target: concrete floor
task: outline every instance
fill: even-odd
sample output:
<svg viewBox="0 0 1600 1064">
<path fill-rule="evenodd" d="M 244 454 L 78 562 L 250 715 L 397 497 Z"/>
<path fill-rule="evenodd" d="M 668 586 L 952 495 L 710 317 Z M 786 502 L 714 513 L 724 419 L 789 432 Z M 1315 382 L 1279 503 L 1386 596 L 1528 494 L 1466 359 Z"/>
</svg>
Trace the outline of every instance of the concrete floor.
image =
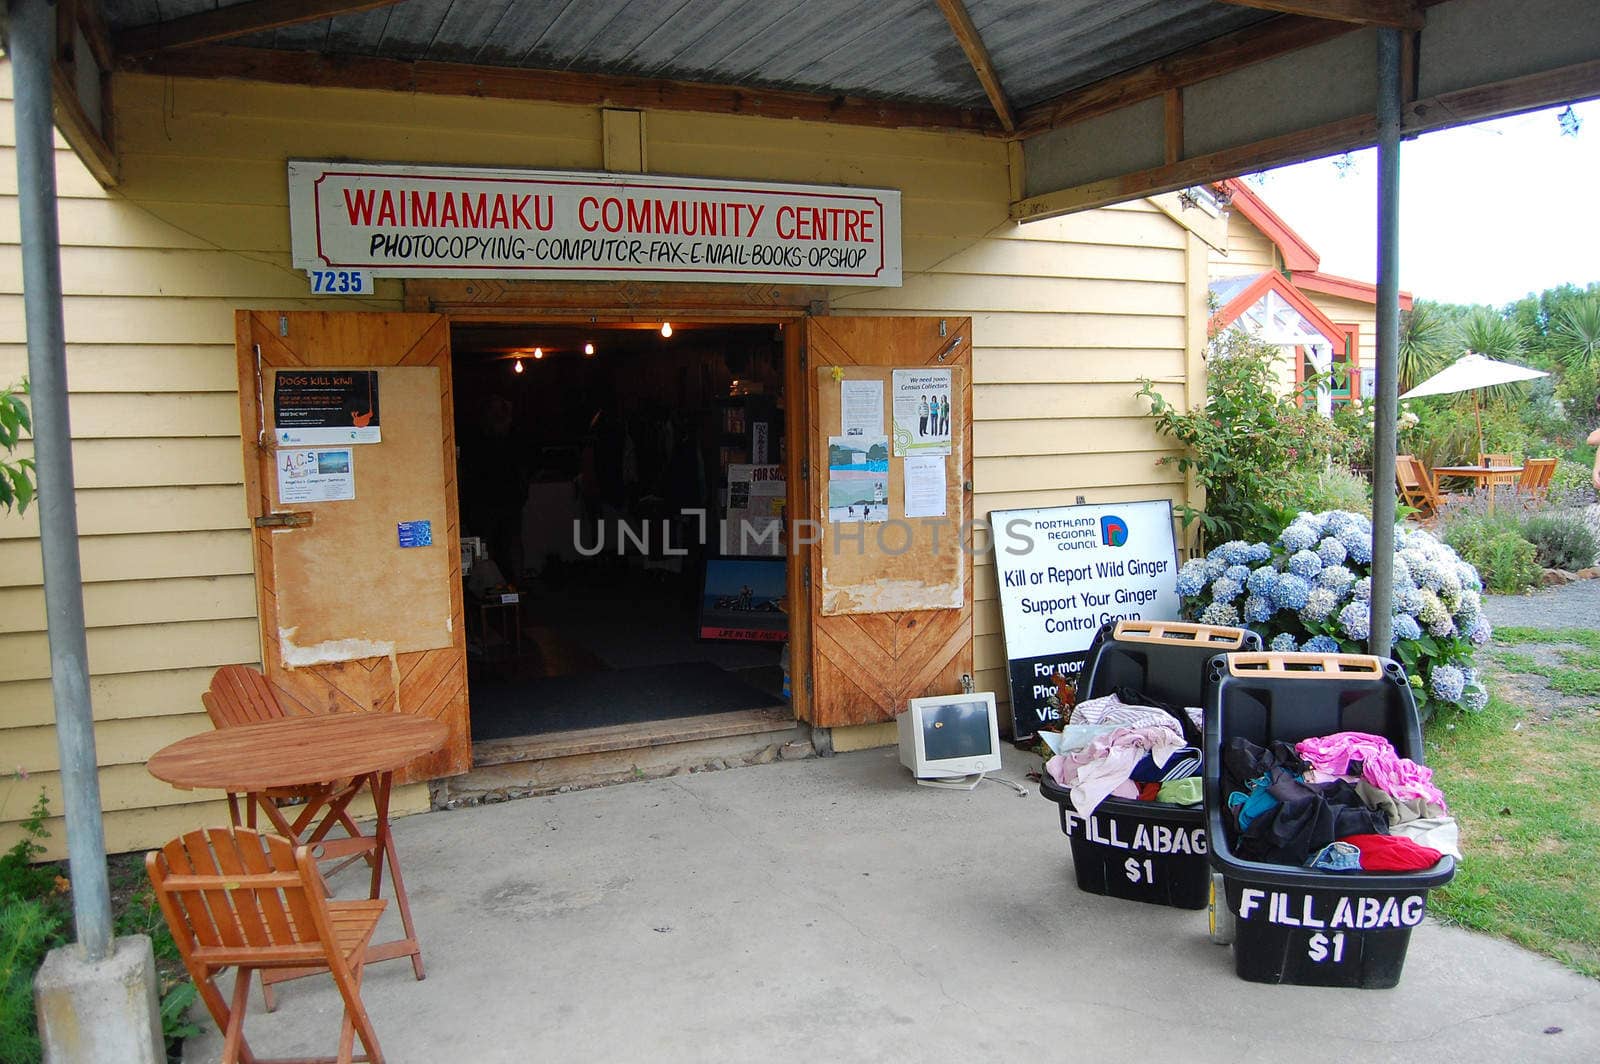
<svg viewBox="0 0 1600 1064">
<path fill-rule="evenodd" d="M 641 1061 L 1273 1061 L 1593 1061 L 1600 1052 L 1600 985 L 1513 945 L 1428 922 L 1414 932 L 1401 985 L 1387 992 L 1262 986 L 1237 979 L 1230 951 L 1207 940 L 1205 913 L 1122 902 L 1078 892 L 1053 803 L 988 782 L 971 794 L 916 788 L 889 749 L 767 765 L 410 817 L 395 828 L 429 974 L 417 983 L 403 960 L 368 968 L 365 997 L 390 1062 Z M 340 1011 L 330 981 L 320 976 L 281 988 L 279 1011 L 265 1014 L 255 991 L 247 1030 L 258 1054 L 329 1053 L 335 1048 Z M 221 1041 L 206 1019 L 206 1035 L 188 1041 L 186 1061 L 215 1061 Z M 1037 762 L 1009 749 L 1007 776 L 1018 780 Z M 346 897 L 360 890 L 353 875 L 336 883 Z"/>
</svg>

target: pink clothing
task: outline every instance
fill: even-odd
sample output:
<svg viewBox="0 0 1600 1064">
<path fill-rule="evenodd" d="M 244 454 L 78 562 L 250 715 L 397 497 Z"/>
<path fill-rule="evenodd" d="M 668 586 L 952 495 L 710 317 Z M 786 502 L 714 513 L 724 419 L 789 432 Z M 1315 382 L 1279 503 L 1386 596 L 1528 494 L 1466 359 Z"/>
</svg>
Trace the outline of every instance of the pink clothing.
<svg viewBox="0 0 1600 1064">
<path fill-rule="evenodd" d="M 1433 783 L 1431 769 L 1399 756 L 1392 744 L 1383 737 L 1361 732 L 1341 732 L 1322 737 L 1306 739 L 1296 745 L 1296 752 L 1318 772 L 1337 777 L 1349 775 L 1351 760 L 1362 762 L 1360 777 L 1373 786 L 1401 801 L 1423 800 L 1437 806 L 1441 813 L 1447 809 L 1443 794 Z"/>
<path fill-rule="evenodd" d="M 1147 754 L 1152 758 L 1157 767 L 1163 767 L 1174 752 L 1184 746 L 1184 739 L 1173 729 L 1158 727 L 1122 728 L 1096 738 L 1086 747 L 1053 756 L 1046 764 L 1046 770 L 1059 785 L 1070 788 L 1073 807 L 1087 818 L 1107 796 L 1120 793 L 1117 788 L 1130 785 L 1132 796 L 1137 796 L 1137 787 L 1130 784 L 1131 772 Z"/>
</svg>

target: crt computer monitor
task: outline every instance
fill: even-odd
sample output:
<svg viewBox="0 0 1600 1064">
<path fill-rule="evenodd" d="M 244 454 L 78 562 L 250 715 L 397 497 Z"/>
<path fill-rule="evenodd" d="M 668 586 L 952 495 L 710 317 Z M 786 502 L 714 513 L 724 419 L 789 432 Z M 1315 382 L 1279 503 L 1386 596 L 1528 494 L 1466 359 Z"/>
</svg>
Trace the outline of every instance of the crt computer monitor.
<svg viewBox="0 0 1600 1064">
<path fill-rule="evenodd" d="M 1001 770 L 1001 760 L 995 699 L 992 692 L 910 699 L 907 710 L 897 717 L 900 759 L 921 785 L 972 789 L 987 773 Z"/>
</svg>

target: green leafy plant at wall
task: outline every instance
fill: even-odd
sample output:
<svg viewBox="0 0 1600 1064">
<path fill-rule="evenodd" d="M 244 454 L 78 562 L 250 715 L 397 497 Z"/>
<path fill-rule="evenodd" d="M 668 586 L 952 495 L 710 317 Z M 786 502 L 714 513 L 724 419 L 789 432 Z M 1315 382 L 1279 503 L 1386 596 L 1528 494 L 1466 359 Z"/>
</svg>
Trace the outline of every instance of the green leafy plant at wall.
<svg viewBox="0 0 1600 1064">
<path fill-rule="evenodd" d="M 29 390 L 25 379 L 19 384 L 0 390 L 0 512 L 15 509 L 20 513 L 25 511 L 35 496 L 35 472 L 33 458 L 11 458 L 24 432 L 31 432 L 31 418 L 24 398 Z"/>
</svg>

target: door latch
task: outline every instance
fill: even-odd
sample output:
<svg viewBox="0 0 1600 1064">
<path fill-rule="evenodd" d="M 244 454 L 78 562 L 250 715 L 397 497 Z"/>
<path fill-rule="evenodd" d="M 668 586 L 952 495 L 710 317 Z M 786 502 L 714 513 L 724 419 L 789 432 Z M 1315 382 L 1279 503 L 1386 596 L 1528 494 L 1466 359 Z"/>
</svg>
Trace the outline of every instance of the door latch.
<svg viewBox="0 0 1600 1064">
<path fill-rule="evenodd" d="M 300 528 L 310 526 L 313 522 L 313 514 L 309 512 L 280 512 L 263 515 L 255 518 L 253 523 L 256 528 Z"/>
</svg>

